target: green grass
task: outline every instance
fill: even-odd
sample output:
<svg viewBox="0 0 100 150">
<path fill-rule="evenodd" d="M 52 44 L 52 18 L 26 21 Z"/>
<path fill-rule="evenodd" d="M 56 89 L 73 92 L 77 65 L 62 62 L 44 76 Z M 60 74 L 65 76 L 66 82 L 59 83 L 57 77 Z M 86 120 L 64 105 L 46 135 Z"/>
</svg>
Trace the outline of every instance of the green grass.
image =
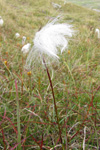
<svg viewBox="0 0 100 150">
<path fill-rule="evenodd" d="M 49 149 L 58 146 L 56 150 L 66 149 L 66 143 L 68 143 L 68 149 L 74 150 L 77 149 L 81 150 L 83 146 L 82 147 L 84 136 L 84 128 L 86 125 L 86 150 L 97 150 L 99 145 L 100 137 L 99 129 L 100 123 L 100 75 L 100 40 L 98 40 L 95 34 L 95 28 L 100 28 L 100 14 L 82 7 L 69 3 L 63 6 L 63 1 L 53 1 L 62 5 L 62 8 L 58 10 L 54 9 L 51 4 L 51 0 L 40 0 L 36 1 L 30 0 L 0 0 L 0 14 L 4 20 L 4 26 L 0 28 L 0 113 L 0 146 L 6 150 L 15 147 L 17 149 L 17 134 L 18 120 L 18 108 L 20 112 L 21 142 L 21 148 L 24 149 Z M 21 43 L 23 35 L 27 37 L 26 42 L 34 43 L 32 41 L 36 32 L 49 21 L 50 18 L 55 17 L 61 13 L 63 17 L 60 22 L 66 22 L 72 24 L 75 31 L 77 31 L 75 36 L 69 42 L 69 47 L 70 55 L 66 50 L 61 56 L 59 64 L 52 63 L 53 73 L 53 77 L 52 81 L 54 90 L 60 125 L 62 133 L 63 148 L 61 148 L 59 137 L 58 125 L 56 122 L 56 116 L 53 101 L 52 92 L 50 86 L 48 89 L 49 81 L 45 68 L 37 62 L 32 70 L 26 70 L 24 66 L 27 57 L 21 53 Z M 19 109 L 16 101 L 16 94 L 15 79 L 17 82 L 18 89 Z M 20 32 L 21 36 L 17 41 L 14 37 L 16 32 Z M 51 67 L 48 67 L 51 76 L 52 75 L 52 71 Z M 31 71 L 31 77 L 26 73 Z M 4 64 L 6 60 L 8 64 Z"/>
<path fill-rule="evenodd" d="M 78 5 L 84 6 L 90 8 L 95 8 L 100 9 L 100 0 L 87 0 L 89 1 L 85 0 L 68 0 L 68 1 Z"/>
</svg>

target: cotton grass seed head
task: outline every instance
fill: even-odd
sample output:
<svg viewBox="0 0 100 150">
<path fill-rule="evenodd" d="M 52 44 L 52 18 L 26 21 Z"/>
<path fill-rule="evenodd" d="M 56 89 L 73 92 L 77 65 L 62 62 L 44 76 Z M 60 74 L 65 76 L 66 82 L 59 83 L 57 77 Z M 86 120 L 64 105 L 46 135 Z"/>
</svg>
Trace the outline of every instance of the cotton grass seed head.
<svg viewBox="0 0 100 150">
<path fill-rule="evenodd" d="M 100 40 L 100 31 L 97 27 L 97 29 L 95 29 L 95 33 L 97 34 L 97 38 L 99 38 Z"/>
<path fill-rule="evenodd" d="M 24 45 L 26 40 L 26 37 L 24 35 L 22 38 L 22 45 Z"/>
<path fill-rule="evenodd" d="M 18 34 L 17 32 L 15 35 L 15 38 L 19 38 L 20 36 L 19 32 Z"/>
<path fill-rule="evenodd" d="M 64 23 L 57 23 L 58 19 L 58 17 L 56 18 L 52 21 L 46 24 L 41 30 L 36 33 L 33 41 L 34 43 L 34 45 L 29 54 L 26 61 L 27 62 L 25 63 L 30 65 L 33 60 L 34 58 L 35 60 L 34 56 L 36 53 L 37 51 L 38 55 L 37 57 L 39 57 L 45 55 L 46 55 L 50 58 L 55 59 L 59 59 L 59 56 L 58 55 L 60 51 L 61 53 L 66 49 L 68 48 L 68 42 L 70 38 L 71 38 L 74 33 L 74 32 L 71 25 Z"/>
<path fill-rule="evenodd" d="M 21 51 L 25 54 L 29 52 L 31 45 L 32 44 L 28 43 L 22 47 Z"/>
<path fill-rule="evenodd" d="M 0 26 L 3 26 L 4 22 L 1 16 L 0 17 Z"/>
</svg>

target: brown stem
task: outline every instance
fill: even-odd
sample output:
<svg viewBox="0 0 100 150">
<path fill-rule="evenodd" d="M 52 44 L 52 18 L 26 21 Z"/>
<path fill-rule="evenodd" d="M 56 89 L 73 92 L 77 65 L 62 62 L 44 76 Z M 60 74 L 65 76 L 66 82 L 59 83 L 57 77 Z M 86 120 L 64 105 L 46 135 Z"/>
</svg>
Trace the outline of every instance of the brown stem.
<svg viewBox="0 0 100 150">
<path fill-rule="evenodd" d="M 47 67 L 44 59 L 43 57 L 43 62 L 45 66 L 49 80 L 52 92 L 53 99 L 54 103 L 55 110 L 57 121 L 59 131 L 60 141 L 62 145 L 62 139 L 60 126 L 59 121 L 58 113 L 56 103 L 54 92 L 52 83 L 51 79 L 48 68 Z"/>
</svg>

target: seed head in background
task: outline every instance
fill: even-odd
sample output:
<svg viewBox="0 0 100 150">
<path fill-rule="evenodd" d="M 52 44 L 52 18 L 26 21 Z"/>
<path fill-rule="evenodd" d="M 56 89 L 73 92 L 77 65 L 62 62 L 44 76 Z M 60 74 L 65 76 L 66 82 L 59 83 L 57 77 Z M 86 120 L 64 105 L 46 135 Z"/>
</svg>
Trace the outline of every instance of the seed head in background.
<svg viewBox="0 0 100 150">
<path fill-rule="evenodd" d="M 22 47 L 21 51 L 25 54 L 29 52 L 31 45 L 32 44 L 28 43 Z"/>
<path fill-rule="evenodd" d="M 26 37 L 24 35 L 22 38 L 22 45 L 24 45 L 26 40 Z"/>
<path fill-rule="evenodd" d="M 97 33 L 97 38 L 100 39 L 100 31 L 97 27 L 95 30 L 96 35 Z"/>
<path fill-rule="evenodd" d="M 19 32 L 18 34 L 17 32 L 15 35 L 15 38 L 19 38 L 20 36 Z"/>
<path fill-rule="evenodd" d="M 0 17 L 0 26 L 3 26 L 4 22 L 1 16 Z"/>
</svg>

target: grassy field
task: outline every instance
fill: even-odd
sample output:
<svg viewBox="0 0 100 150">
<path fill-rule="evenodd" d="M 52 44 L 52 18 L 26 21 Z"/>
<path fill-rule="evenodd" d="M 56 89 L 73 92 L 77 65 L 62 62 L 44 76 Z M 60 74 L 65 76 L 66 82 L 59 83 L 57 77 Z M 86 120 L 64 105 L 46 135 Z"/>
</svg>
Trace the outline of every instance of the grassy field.
<svg viewBox="0 0 100 150">
<path fill-rule="evenodd" d="M 69 0 L 68 1 L 78 5 L 84 6 L 90 8 L 95 8 L 100 9 L 100 0 Z M 66 1 L 67 1 L 67 0 L 66 0 Z"/>
<path fill-rule="evenodd" d="M 53 8 L 50 0 L 30 0 L 0 0 L 0 16 L 2 16 L 4 20 L 4 26 L 0 28 L 0 149 L 9 150 L 19 149 L 28 150 L 83 150 L 83 142 L 85 138 L 85 150 L 99 150 L 100 146 L 100 41 L 95 34 L 95 29 L 100 27 L 100 14 L 77 5 L 69 3 L 63 5 L 63 1 L 57 0 L 53 1 L 62 5 L 62 7 L 58 10 Z M 50 67 L 48 66 L 51 77 L 53 73 L 52 83 L 56 101 L 59 123 L 58 123 L 51 89 L 49 85 L 49 81 L 46 70 L 43 65 L 36 62 L 30 71 L 24 67 L 26 61 L 27 55 L 23 55 L 21 51 L 22 45 L 22 36 L 26 36 L 27 38 L 26 43 L 28 42 L 32 43 L 35 33 L 51 19 L 60 14 L 63 16 L 60 22 L 65 22 L 73 25 L 73 29 L 77 31 L 74 37 L 69 42 L 69 51 L 66 50 L 60 57 L 59 64 L 52 63 Z M 19 32 L 21 35 L 20 39 L 15 39 L 15 32 Z M 61 130 L 61 135 L 59 133 L 58 124 Z M 61 143 L 60 137 L 61 136 L 62 141 Z M 31 71 L 31 74 L 27 73 Z"/>
</svg>

